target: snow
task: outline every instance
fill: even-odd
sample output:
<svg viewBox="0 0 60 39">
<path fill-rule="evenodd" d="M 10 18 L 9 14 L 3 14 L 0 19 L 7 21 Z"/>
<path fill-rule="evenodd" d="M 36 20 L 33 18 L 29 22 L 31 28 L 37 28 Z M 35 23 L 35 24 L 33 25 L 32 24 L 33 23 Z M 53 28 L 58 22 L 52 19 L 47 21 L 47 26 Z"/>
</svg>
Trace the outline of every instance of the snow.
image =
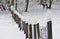
<svg viewBox="0 0 60 39">
<path fill-rule="evenodd" d="M 16 14 L 20 17 L 18 18 L 22 18 L 21 14 L 19 14 L 19 12 L 15 10 L 13 10 L 15 15 Z"/>
<path fill-rule="evenodd" d="M 19 28 L 18 29 L 18 24 L 16 24 L 12 18 L 10 13 L 8 11 L 8 15 L 7 13 L 6 15 L 7 11 L 6 13 L 3 13 L 4 11 L 2 12 L 2 16 L 0 13 L 0 39 L 25 39 L 25 36 L 24 31 L 21 30 L 21 32 Z M 0 12 L 1 12 L 1 11 L 0 10 Z"/>
<path fill-rule="evenodd" d="M 48 9 L 46 13 L 47 15 L 47 22 L 50 21 L 52 21 L 51 16 L 51 11 Z"/>
<path fill-rule="evenodd" d="M 11 11 L 15 10 L 13 5 L 12 7 L 11 5 Z"/>
<path fill-rule="evenodd" d="M 26 21 L 26 24 L 28 22 L 29 24 L 36 24 L 36 23 L 39 23 L 40 26 L 43 27 L 41 29 L 43 28 L 44 30 L 43 30 L 41 36 L 44 37 L 44 34 L 43 33 L 44 33 L 44 31 L 45 29 L 44 29 L 44 26 L 46 29 L 47 21 L 50 21 L 51 20 L 52 21 L 52 32 L 53 34 L 52 35 L 53 35 L 53 39 L 60 39 L 59 35 L 60 35 L 60 5 L 59 4 L 57 5 L 57 4 L 53 4 L 51 9 L 49 10 L 45 8 L 43 9 L 41 5 L 38 5 L 38 3 L 36 4 L 36 2 L 33 3 L 33 2 L 31 2 L 29 3 L 28 12 L 24 12 L 25 9 L 25 4 L 26 4 L 25 1 L 20 0 L 22 1 L 20 5 L 20 1 L 18 2 L 18 11 L 14 10 L 14 7 L 13 6 L 11 6 L 11 10 L 13 10 L 15 14 L 17 14 L 23 21 Z M 24 31 L 19 31 L 19 28 L 17 27 L 18 25 L 13 21 L 13 19 L 11 18 L 11 14 L 9 13 L 9 11 L 6 12 L 6 11 L 3 11 L 4 12 L 0 11 L 0 39 L 25 39 L 25 34 L 23 33 Z M 5 13 L 3 14 L 3 13 Z M 21 14 L 21 13 L 23 13 Z M 60 3 L 60 2 L 59 2 Z M 42 35 L 43 34 L 43 35 Z"/>
<path fill-rule="evenodd" d="M 30 19 L 34 21 L 38 21 L 41 27 L 42 26 L 46 26 L 47 21 L 50 21 L 51 19 L 52 23 L 52 34 L 53 32 L 52 36 L 53 34 L 53 39 L 60 39 L 59 34 L 60 36 L 60 30 L 59 32 L 60 28 L 60 9 L 59 5 L 53 5 L 51 10 L 44 9 L 40 7 L 40 9 L 38 4 L 38 6 L 34 5 L 36 6 L 31 7 L 27 13 L 23 13 L 24 18 L 30 18 L 29 21 L 31 22 L 33 21 L 30 21 Z M 46 16 L 47 13 L 47 18 Z M 55 7 L 56 7 L 56 8 L 55 9 Z M 36 20 L 33 20 L 34 19 Z"/>
<path fill-rule="evenodd" d="M 59 34 L 60 36 L 59 32 L 60 33 L 59 29 L 60 31 L 60 23 L 59 25 L 60 21 L 60 6 L 59 8 L 60 5 L 52 5 L 52 8 L 49 10 L 45 8 L 44 10 L 41 5 L 41 8 L 40 5 L 35 5 L 31 7 L 32 6 L 29 6 L 28 11 L 29 12 L 23 12 L 22 15 L 22 19 L 23 21 L 27 21 L 29 23 L 34 24 L 35 23 L 39 23 L 41 27 L 42 26 L 46 26 L 47 24 L 46 25 L 47 21 L 50 21 L 51 19 L 52 23 L 52 34 L 53 32 L 52 36 L 53 34 L 53 39 L 60 39 Z"/>
<path fill-rule="evenodd" d="M 52 29 L 53 35 L 53 39 L 60 39 L 59 34 L 60 36 L 60 30 L 59 32 L 60 28 L 60 10 L 59 10 L 54 11 L 53 9 L 52 13 L 53 11 L 52 16 L 53 14 L 52 19 Z"/>
</svg>

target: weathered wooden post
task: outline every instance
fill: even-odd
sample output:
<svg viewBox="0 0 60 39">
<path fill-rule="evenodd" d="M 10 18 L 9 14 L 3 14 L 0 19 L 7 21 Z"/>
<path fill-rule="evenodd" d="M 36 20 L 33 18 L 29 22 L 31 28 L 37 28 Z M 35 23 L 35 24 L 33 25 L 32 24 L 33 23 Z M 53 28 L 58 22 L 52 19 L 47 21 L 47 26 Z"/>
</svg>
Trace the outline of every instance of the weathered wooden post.
<svg viewBox="0 0 60 39">
<path fill-rule="evenodd" d="M 26 28 L 26 39 L 28 38 L 28 23 L 25 24 L 26 26 L 25 30 Z"/>
<path fill-rule="evenodd" d="M 37 39 L 36 34 L 36 24 L 34 24 L 34 39 Z"/>
<path fill-rule="evenodd" d="M 40 39 L 40 31 L 39 24 L 38 22 L 36 27 L 37 29 L 38 39 Z"/>
<path fill-rule="evenodd" d="M 27 32 L 28 27 L 28 23 L 24 23 L 24 34 L 28 33 Z"/>
<path fill-rule="evenodd" d="M 26 39 L 28 38 L 28 23 L 25 23 L 25 21 L 22 21 L 22 29 L 24 32 L 25 35 L 26 33 Z M 29 28 L 30 32 L 32 31 L 30 30 Z"/>
<path fill-rule="evenodd" d="M 20 29 L 21 31 L 21 18 L 18 18 L 18 26 Z"/>
<path fill-rule="evenodd" d="M 17 14 L 14 14 L 14 19 L 17 24 L 18 22 L 18 18 Z"/>
<path fill-rule="evenodd" d="M 47 31 L 48 35 L 47 33 L 48 36 L 48 39 L 52 39 L 52 23 L 51 16 L 51 12 L 48 8 L 47 13 L 47 27 L 48 33 Z"/>
<path fill-rule="evenodd" d="M 29 39 L 32 39 L 32 24 L 29 24 Z"/>
<path fill-rule="evenodd" d="M 22 21 L 22 30 L 24 30 L 25 25 L 25 21 Z"/>
<path fill-rule="evenodd" d="M 52 39 L 52 21 L 48 21 L 47 23 L 48 33 L 48 39 Z"/>
</svg>

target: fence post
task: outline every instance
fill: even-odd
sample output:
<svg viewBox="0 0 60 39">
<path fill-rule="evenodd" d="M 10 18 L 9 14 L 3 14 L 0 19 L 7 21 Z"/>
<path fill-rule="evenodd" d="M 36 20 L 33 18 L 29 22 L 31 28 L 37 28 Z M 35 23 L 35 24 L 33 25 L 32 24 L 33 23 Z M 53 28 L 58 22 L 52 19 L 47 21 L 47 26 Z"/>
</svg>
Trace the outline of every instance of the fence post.
<svg viewBox="0 0 60 39">
<path fill-rule="evenodd" d="M 48 33 L 48 39 L 52 39 L 52 21 L 48 21 L 47 23 Z"/>
<path fill-rule="evenodd" d="M 25 24 L 26 26 L 25 30 L 26 28 L 26 39 L 28 38 L 28 23 Z"/>
<path fill-rule="evenodd" d="M 18 26 L 20 29 L 21 31 L 21 18 L 18 18 Z"/>
<path fill-rule="evenodd" d="M 37 29 L 38 39 L 40 39 L 40 33 L 39 22 L 36 27 Z"/>
<path fill-rule="evenodd" d="M 36 25 L 34 23 L 34 39 L 38 39 L 36 37 Z"/>
<path fill-rule="evenodd" d="M 29 24 L 29 39 L 32 39 L 32 24 Z"/>
<path fill-rule="evenodd" d="M 24 30 L 25 22 L 26 21 L 22 21 L 22 30 Z"/>
</svg>

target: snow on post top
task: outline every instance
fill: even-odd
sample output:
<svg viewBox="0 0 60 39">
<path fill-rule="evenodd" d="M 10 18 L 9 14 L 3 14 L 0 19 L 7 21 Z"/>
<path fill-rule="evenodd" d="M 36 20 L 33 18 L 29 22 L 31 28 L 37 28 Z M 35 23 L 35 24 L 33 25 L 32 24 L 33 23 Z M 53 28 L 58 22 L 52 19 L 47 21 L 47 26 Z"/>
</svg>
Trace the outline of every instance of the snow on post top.
<svg viewBox="0 0 60 39">
<path fill-rule="evenodd" d="M 21 14 L 20 15 L 18 11 L 14 9 L 14 6 L 11 6 L 11 11 L 14 11 L 14 14 L 16 14 L 21 18 L 22 17 Z"/>
<path fill-rule="evenodd" d="M 11 6 L 11 11 L 15 10 L 14 9 L 14 6 Z"/>
<path fill-rule="evenodd" d="M 14 14 L 18 15 L 20 18 L 22 17 L 20 13 L 19 15 L 19 12 L 16 10 L 14 10 Z"/>
<path fill-rule="evenodd" d="M 48 9 L 46 15 L 47 13 L 47 21 L 51 21 L 51 11 L 49 10 Z"/>
</svg>

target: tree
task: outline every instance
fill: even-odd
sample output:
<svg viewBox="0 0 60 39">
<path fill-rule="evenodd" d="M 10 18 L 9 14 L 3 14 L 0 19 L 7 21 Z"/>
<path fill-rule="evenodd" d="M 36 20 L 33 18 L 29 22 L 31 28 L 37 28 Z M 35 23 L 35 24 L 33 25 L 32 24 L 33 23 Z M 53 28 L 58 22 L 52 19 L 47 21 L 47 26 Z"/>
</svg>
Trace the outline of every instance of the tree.
<svg viewBox="0 0 60 39">
<path fill-rule="evenodd" d="M 48 8 L 52 8 L 51 7 L 53 0 L 48 0 L 47 3 L 46 7 Z"/>
<path fill-rule="evenodd" d="M 16 5 L 15 6 L 15 10 L 17 10 L 17 0 L 15 0 Z"/>
<path fill-rule="evenodd" d="M 5 1 L 1 0 L 0 1 L 0 9 L 3 10 L 1 11 L 6 10 Z"/>
<path fill-rule="evenodd" d="M 40 0 L 40 4 L 42 5 L 43 0 Z"/>
<path fill-rule="evenodd" d="M 28 10 L 29 0 L 26 0 L 26 7 L 25 12 L 29 11 Z"/>
</svg>

